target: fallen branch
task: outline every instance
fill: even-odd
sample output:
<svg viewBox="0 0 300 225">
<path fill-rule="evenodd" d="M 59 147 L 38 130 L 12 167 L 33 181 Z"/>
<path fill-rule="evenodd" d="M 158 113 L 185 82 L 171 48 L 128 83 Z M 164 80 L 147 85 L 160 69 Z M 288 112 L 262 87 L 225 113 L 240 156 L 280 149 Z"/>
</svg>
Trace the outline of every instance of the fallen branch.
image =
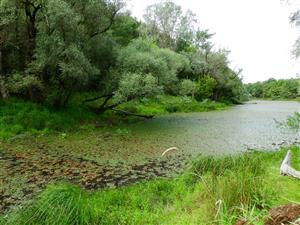
<svg viewBox="0 0 300 225">
<path fill-rule="evenodd" d="M 280 170 L 280 174 L 284 176 L 290 176 L 295 178 L 300 179 L 300 172 L 291 167 L 291 160 L 292 154 L 290 150 L 289 150 L 286 155 L 281 165 Z"/>
<path fill-rule="evenodd" d="M 107 94 L 109 95 L 104 95 L 96 97 L 89 99 L 84 100 L 82 103 L 90 102 L 98 100 L 102 98 L 109 98 L 110 96 L 110 98 L 114 96 L 111 94 Z"/>
<path fill-rule="evenodd" d="M 154 117 L 154 115 L 143 115 L 130 112 L 118 109 L 112 109 L 113 111 L 120 112 L 127 115 L 141 117 L 145 118 L 150 119 Z"/>
</svg>

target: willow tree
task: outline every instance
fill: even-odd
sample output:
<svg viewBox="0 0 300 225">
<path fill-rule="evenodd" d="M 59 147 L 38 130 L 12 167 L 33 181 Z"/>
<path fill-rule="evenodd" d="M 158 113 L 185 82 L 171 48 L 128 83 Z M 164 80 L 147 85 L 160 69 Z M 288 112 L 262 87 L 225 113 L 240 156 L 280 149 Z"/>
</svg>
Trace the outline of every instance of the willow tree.
<svg viewBox="0 0 300 225">
<path fill-rule="evenodd" d="M 103 41 L 102 36 L 111 28 L 118 13 L 125 3 L 117 0 L 89 0 L 85 1 L 71 0 L 1 0 L 0 21 L 1 30 L 5 41 L 2 48 L 2 75 L 9 84 L 8 86 L 14 94 L 26 96 L 34 100 L 39 99 L 46 100 L 50 103 L 58 107 L 66 104 L 69 98 L 73 92 L 79 90 L 87 85 L 92 77 L 101 76 L 99 65 L 92 62 L 92 49 Z"/>
<path fill-rule="evenodd" d="M 143 32 L 148 36 L 151 36 L 157 43 L 161 47 L 165 48 L 169 48 L 173 50 L 180 51 L 190 44 L 193 39 L 196 27 L 197 20 L 195 14 L 189 10 L 184 12 L 180 6 L 176 4 L 171 1 L 165 1 L 148 6 L 144 15 L 145 24 Z"/>
<path fill-rule="evenodd" d="M 112 69 L 110 79 L 106 84 L 107 89 L 105 94 L 90 100 L 96 100 L 100 98 L 105 98 L 104 102 L 95 110 L 98 112 L 102 112 L 108 109 L 114 108 L 118 105 L 131 100 L 143 97 L 151 97 L 160 94 L 172 92 L 174 87 L 177 89 L 178 77 L 178 73 L 186 67 L 189 61 L 182 55 L 170 50 L 171 49 L 160 48 L 150 40 L 138 38 L 134 40 L 127 46 L 119 50 L 116 64 Z"/>
</svg>

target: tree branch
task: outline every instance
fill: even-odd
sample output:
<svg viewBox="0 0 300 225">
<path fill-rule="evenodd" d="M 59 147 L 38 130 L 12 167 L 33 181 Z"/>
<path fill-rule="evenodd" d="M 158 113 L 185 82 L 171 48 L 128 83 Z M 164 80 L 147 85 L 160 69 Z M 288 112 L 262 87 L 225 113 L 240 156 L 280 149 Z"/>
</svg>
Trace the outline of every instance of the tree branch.
<svg viewBox="0 0 300 225">
<path fill-rule="evenodd" d="M 102 98 L 113 97 L 113 94 L 106 94 L 108 95 L 104 95 L 96 97 L 89 99 L 84 100 L 82 103 L 90 102 L 95 101 Z"/>
<path fill-rule="evenodd" d="M 115 95 L 108 95 L 104 101 L 100 106 L 99 109 L 104 109 L 106 104 L 108 103 L 108 101 Z"/>
<path fill-rule="evenodd" d="M 120 112 L 126 115 L 141 117 L 145 118 L 150 119 L 154 117 L 154 115 L 143 115 L 130 112 L 124 110 L 116 109 L 112 109 L 113 111 Z"/>
<path fill-rule="evenodd" d="M 110 29 L 113 24 L 115 20 L 115 17 L 119 11 L 120 11 L 121 7 L 117 7 L 113 12 L 112 15 L 111 15 L 109 20 L 110 20 L 108 25 L 103 29 L 99 31 L 97 31 L 92 34 L 91 34 L 90 38 L 92 38 L 98 35 L 106 32 Z"/>
</svg>

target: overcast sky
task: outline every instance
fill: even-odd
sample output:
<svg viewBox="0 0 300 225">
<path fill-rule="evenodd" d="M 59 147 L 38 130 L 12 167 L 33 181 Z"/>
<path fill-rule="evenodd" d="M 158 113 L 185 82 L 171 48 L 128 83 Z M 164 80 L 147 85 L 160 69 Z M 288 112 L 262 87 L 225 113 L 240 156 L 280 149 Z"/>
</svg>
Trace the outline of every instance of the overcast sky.
<svg viewBox="0 0 300 225">
<path fill-rule="evenodd" d="M 294 42 L 299 34 L 299 32 L 289 24 L 289 16 L 296 8 L 300 8 L 300 0 L 291 0 L 292 5 L 283 4 L 280 0 L 173 0 L 173 2 L 182 6 L 184 10 L 190 9 L 197 15 L 199 27 L 203 29 L 208 29 L 215 34 L 213 41 L 217 47 L 223 47 L 231 50 L 230 59 L 232 68 L 243 68 L 243 75 L 245 83 L 265 80 L 269 78 L 285 78 L 296 77 L 296 73 L 300 73 L 300 61 L 294 60 L 291 54 Z M 159 0 L 128 0 L 128 7 L 131 11 L 133 15 L 139 19 L 143 19 L 144 10 L 147 6 L 161 1 Z"/>
</svg>

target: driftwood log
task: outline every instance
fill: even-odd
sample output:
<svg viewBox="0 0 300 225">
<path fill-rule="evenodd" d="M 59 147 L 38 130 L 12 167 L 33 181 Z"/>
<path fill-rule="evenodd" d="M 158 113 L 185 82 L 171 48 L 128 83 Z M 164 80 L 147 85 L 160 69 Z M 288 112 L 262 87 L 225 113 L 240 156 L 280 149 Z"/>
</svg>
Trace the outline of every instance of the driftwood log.
<svg viewBox="0 0 300 225">
<path fill-rule="evenodd" d="M 289 150 L 286 155 L 281 165 L 280 170 L 280 174 L 286 176 L 290 176 L 295 178 L 300 179 L 300 172 L 291 167 L 291 160 L 292 154 L 290 150 Z"/>
<path fill-rule="evenodd" d="M 176 151 L 180 150 L 176 147 L 172 147 L 167 149 L 162 153 L 161 157 L 162 155 L 162 157 L 165 156 L 168 152 L 172 151 Z"/>
</svg>

